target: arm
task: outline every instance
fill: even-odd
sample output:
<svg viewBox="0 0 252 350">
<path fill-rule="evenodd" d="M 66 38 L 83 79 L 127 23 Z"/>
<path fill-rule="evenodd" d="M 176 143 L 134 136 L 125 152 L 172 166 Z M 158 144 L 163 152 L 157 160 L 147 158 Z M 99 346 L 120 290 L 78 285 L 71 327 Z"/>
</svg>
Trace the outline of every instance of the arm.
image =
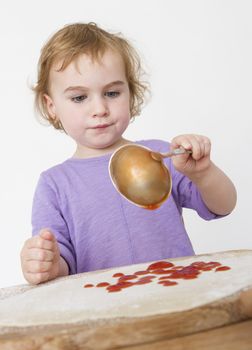
<svg viewBox="0 0 252 350">
<path fill-rule="evenodd" d="M 195 183 L 198 188 L 205 203 L 209 210 L 216 214 L 223 215 L 229 214 L 234 208 L 236 204 L 236 191 L 234 186 L 230 179 L 223 173 L 224 172 L 211 162 L 209 168 L 199 176 L 191 176 L 191 180 Z"/>
<path fill-rule="evenodd" d="M 76 265 L 75 252 L 68 227 L 68 218 L 65 214 L 64 209 L 60 200 L 60 195 L 62 188 L 57 188 L 57 176 L 52 177 L 46 173 L 42 173 L 39 180 L 33 199 L 32 214 L 32 235 L 34 236 L 31 240 L 32 243 L 34 238 L 37 245 L 36 240 L 41 241 L 42 238 L 47 239 L 43 244 L 48 245 L 48 241 L 52 240 L 52 244 L 57 245 L 54 251 L 58 251 L 57 255 L 61 257 L 59 259 L 60 263 L 59 270 L 59 275 L 65 275 L 66 270 L 69 270 L 68 274 L 72 274 L 76 273 Z M 50 231 L 46 233 L 52 236 L 50 237 L 45 237 L 42 231 Z M 65 201 L 63 203 L 64 206 Z"/>
<path fill-rule="evenodd" d="M 198 135 L 181 135 L 174 138 L 171 144 L 171 148 L 184 147 L 185 149 L 192 150 L 192 154 L 190 155 L 186 154 L 173 157 L 173 163 L 175 168 L 189 178 L 197 187 L 201 195 L 203 200 L 210 211 L 219 215 L 225 215 L 230 213 L 234 208 L 236 204 L 236 191 L 234 186 L 230 179 L 210 160 L 210 155 L 211 147 L 210 140 L 206 137 Z"/>
</svg>

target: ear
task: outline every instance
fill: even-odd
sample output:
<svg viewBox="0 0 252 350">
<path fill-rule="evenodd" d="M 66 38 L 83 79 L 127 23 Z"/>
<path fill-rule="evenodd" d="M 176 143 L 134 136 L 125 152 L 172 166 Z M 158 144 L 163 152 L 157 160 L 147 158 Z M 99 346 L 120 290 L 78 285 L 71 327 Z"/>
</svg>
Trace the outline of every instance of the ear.
<svg viewBox="0 0 252 350">
<path fill-rule="evenodd" d="M 56 118 L 56 109 L 54 103 L 52 99 L 49 95 L 45 94 L 43 96 L 45 101 L 48 113 L 51 118 L 55 120 Z"/>
</svg>

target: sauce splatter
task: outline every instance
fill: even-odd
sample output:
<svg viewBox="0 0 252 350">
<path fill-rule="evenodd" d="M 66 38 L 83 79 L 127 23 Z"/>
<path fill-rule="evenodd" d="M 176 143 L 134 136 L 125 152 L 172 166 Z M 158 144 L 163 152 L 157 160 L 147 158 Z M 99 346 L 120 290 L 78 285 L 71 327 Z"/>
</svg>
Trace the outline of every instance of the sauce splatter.
<svg viewBox="0 0 252 350">
<path fill-rule="evenodd" d="M 95 286 L 98 287 L 106 287 L 110 285 L 110 283 L 106 282 L 103 282 L 99 283 Z"/>
<path fill-rule="evenodd" d="M 227 266 L 224 266 L 216 268 L 215 272 L 216 270 L 216 272 L 221 271 L 225 271 L 230 269 L 231 268 Z"/>
<path fill-rule="evenodd" d="M 130 275 L 126 275 L 120 272 L 115 273 L 112 277 L 117 279 L 114 284 L 104 281 L 94 285 L 90 283 L 83 286 L 85 288 L 91 288 L 95 287 L 99 288 L 103 287 L 108 293 L 119 292 L 126 288 L 129 288 L 134 286 L 152 283 L 156 283 L 165 287 L 178 285 L 178 279 L 189 280 L 194 279 L 199 277 L 203 273 L 210 271 L 226 271 L 232 268 L 228 266 L 222 266 L 221 263 L 212 261 L 208 262 L 200 261 L 194 262 L 189 265 L 185 266 L 177 265 L 177 266 L 170 262 L 166 261 L 158 261 L 149 265 L 146 269 L 147 270 L 137 271 Z"/>
</svg>

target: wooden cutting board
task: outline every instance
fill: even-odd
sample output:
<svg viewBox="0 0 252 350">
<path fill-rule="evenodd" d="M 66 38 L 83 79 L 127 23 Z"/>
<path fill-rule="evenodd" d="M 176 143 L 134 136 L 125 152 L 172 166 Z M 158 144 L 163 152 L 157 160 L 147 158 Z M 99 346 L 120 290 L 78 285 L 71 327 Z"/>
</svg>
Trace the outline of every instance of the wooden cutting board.
<svg viewBox="0 0 252 350">
<path fill-rule="evenodd" d="M 81 274 L 58 279 L 38 286 L 23 285 L 0 289 L 0 350 L 13 349 L 66 349 L 107 349 L 131 346 L 139 347 L 148 344 L 192 334 L 235 323 L 252 318 L 252 250 L 237 250 L 177 259 L 169 259 L 159 265 L 153 265 L 153 262 Z M 110 286 L 98 287 L 99 283 L 109 282 Z"/>
</svg>

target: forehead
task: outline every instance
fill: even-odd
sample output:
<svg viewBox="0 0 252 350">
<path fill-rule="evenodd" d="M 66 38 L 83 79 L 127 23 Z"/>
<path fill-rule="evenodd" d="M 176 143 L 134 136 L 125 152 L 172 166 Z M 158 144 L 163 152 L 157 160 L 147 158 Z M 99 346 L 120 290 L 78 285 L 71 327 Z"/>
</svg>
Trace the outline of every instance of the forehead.
<svg viewBox="0 0 252 350">
<path fill-rule="evenodd" d="M 76 79 L 95 80 L 95 76 L 99 79 L 107 79 L 107 75 L 113 80 L 126 79 L 125 74 L 125 65 L 123 60 L 120 54 L 111 50 L 107 50 L 101 57 L 94 58 L 87 54 L 81 54 L 71 62 L 62 70 L 63 60 L 60 60 L 53 65 L 50 72 L 50 82 L 52 83 L 58 81 Z"/>
</svg>

